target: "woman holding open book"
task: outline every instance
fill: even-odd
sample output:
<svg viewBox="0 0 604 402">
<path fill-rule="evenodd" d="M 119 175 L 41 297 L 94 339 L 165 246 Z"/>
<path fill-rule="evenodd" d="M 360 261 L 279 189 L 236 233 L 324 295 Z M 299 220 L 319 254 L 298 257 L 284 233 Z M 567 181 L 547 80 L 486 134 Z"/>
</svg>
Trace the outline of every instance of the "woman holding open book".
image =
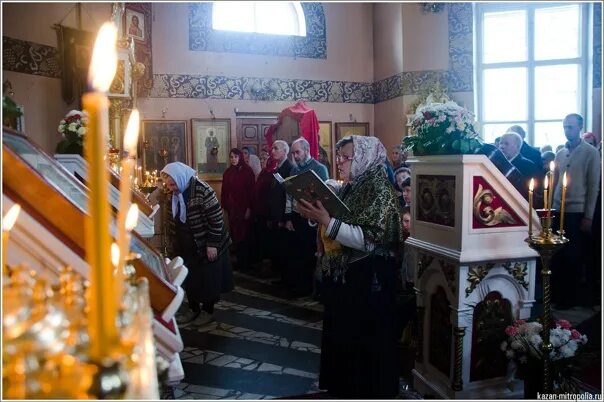
<svg viewBox="0 0 604 402">
<path fill-rule="evenodd" d="M 386 150 L 376 137 L 348 136 L 339 141 L 336 146 L 337 153 L 336 162 L 338 173 L 344 183 L 338 190 L 338 195 L 351 211 L 342 211 L 340 216 L 331 216 L 318 200 L 314 205 L 302 200 L 297 207 L 303 216 L 320 224 L 323 279 L 322 295 L 325 308 L 323 330 L 319 388 L 328 390 L 330 396 L 341 398 L 382 399 L 392 398 L 398 395 L 399 379 L 397 344 L 395 293 L 396 289 L 396 254 L 403 237 L 397 197 L 384 169 Z"/>
</svg>

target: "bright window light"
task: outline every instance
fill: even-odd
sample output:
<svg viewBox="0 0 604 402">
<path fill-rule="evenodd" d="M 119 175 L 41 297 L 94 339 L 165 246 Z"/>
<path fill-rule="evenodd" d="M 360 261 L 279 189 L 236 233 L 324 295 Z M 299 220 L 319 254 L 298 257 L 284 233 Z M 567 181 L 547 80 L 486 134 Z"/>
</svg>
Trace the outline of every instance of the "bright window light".
<svg viewBox="0 0 604 402">
<path fill-rule="evenodd" d="M 551 145 L 555 147 L 566 142 L 561 121 L 569 113 L 579 113 L 586 117 L 588 56 L 587 47 L 589 4 L 544 2 L 522 3 L 517 2 L 499 3 L 485 3 L 475 4 L 476 18 L 476 50 L 477 116 L 484 141 L 491 142 L 513 125 L 521 125 L 527 133 L 526 141 L 533 146 Z"/>
<path fill-rule="evenodd" d="M 526 33 L 526 11 L 522 10 L 512 11 L 484 13 L 484 22 L 483 59 L 485 63 L 491 63 L 507 61 L 523 61 L 527 60 L 528 54 L 528 47 Z"/>
<path fill-rule="evenodd" d="M 240 2 L 222 1 L 213 3 L 212 22 L 213 29 L 218 30 L 241 32 L 252 32 L 275 35 L 306 36 L 306 24 L 302 7 L 299 2 Z"/>
</svg>

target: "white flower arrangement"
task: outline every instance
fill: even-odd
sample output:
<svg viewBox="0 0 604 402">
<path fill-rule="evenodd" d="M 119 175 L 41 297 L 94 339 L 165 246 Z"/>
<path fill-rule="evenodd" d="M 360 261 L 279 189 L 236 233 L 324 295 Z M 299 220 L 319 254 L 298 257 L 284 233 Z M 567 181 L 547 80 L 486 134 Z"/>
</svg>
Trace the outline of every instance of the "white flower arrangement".
<svg viewBox="0 0 604 402">
<path fill-rule="evenodd" d="M 82 150 L 86 133 L 87 133 L 88 117 L 86 113 L 78 110 L 72 110 L 59 122 L 58 131 L 61 135 L 62 139 L 57 146 L 56 153 L 73 153 L 82 154 Z"/>
<path fill-rule="evenodd" d="M 63 138 L 69 139 L 69 135 L 75 135 L 78 139 L 82 140 L 87 131 L 88 117 L 86 113 L 78 110 L 71 110 L 60 122 L 58 128 L 58 132 L 61 133 Z"/>
<path fill-rule="evenodd" d="M 543 341 L 541 336 L 542 324 L 535 322 L 526 322 L 523 320 L 518 320 L 512 326 L 508 326 L 505 331 L 509 338 L 501 344 L 501 349 L 509 359 L 516 359 L 521 363 L 526 363 L 529 358 L 542 359 L 541 345 Z M 556 327 L 550 330 L 550 342 L 552 346 L 552 350 L 550 353 L 550 359 L 554 361 L 575 356 L 580 346 L 587 343 L 587 336 L 579 333 L 576 329 L 573 329 L 567 320 L 557 320 Z"/>
<path fill-rule="evenodd" d="M 411 123 L 411 130 L 414 134 L 404 138 L 404 146 L 412 147 L 415 155 L 461 154 L 473 153 L 483 145 L 475 127 L 475 119 L 471 112 L 452 101 L 442 103 L 431 103 L 418 107 Z"/>
</svg>

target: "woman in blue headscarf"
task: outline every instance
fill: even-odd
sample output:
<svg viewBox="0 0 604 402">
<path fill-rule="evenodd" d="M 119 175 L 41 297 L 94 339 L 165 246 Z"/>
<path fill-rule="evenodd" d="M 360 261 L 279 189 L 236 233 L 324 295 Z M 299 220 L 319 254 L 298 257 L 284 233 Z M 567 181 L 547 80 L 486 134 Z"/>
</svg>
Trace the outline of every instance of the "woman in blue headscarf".
<svg viewBox="0 0 604 402">
<path fill-rule="evenodd" d="M 220 298 L 220 294 L 234 289 L 228 249 L 231 243 L 231 239 L 223 220 L 222 209 L 214 191 L 208 184 L 198 179 L 196 171 L 183 163 L 175 162 L 166 165 L 161 173 L 167 188 L 171 194 L 171 201 L 168 206 L 167 232 L 168 236 L 169 256 L 182 256 L 189 272 L 184 284 L 187 295 L 190 311 L 176 319 L 181 324 L 192 322 L 201 325 L 214 321 L 213 312 L 214 305 Z"/>
</svg>

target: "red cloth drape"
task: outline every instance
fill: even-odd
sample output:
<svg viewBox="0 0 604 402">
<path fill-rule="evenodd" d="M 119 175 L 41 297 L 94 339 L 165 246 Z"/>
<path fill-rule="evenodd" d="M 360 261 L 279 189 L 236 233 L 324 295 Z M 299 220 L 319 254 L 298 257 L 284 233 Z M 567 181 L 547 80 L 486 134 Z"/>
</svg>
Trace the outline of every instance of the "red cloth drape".
<svg viewBox="0 0 604 402">
<path fill-rule="evenodd" d="M 298 122 L 300 134 L 310 143 L 310 154 L 313 158 L 318 159 L 319 153 L 319 139 L 318 135 L 319 131 L 319 123 L 315 111 L 307 106 L 303 101 L 299 101 L 294 105 L 284 109 L 279 115 L 278 122 L 269 127 L 265 135 L 266 140 L 269 148 L 272 146 L 274 133 L 277 127 L 281 124 L 282 120 L 285 116 L 289 116 Z"/>
</svg>

